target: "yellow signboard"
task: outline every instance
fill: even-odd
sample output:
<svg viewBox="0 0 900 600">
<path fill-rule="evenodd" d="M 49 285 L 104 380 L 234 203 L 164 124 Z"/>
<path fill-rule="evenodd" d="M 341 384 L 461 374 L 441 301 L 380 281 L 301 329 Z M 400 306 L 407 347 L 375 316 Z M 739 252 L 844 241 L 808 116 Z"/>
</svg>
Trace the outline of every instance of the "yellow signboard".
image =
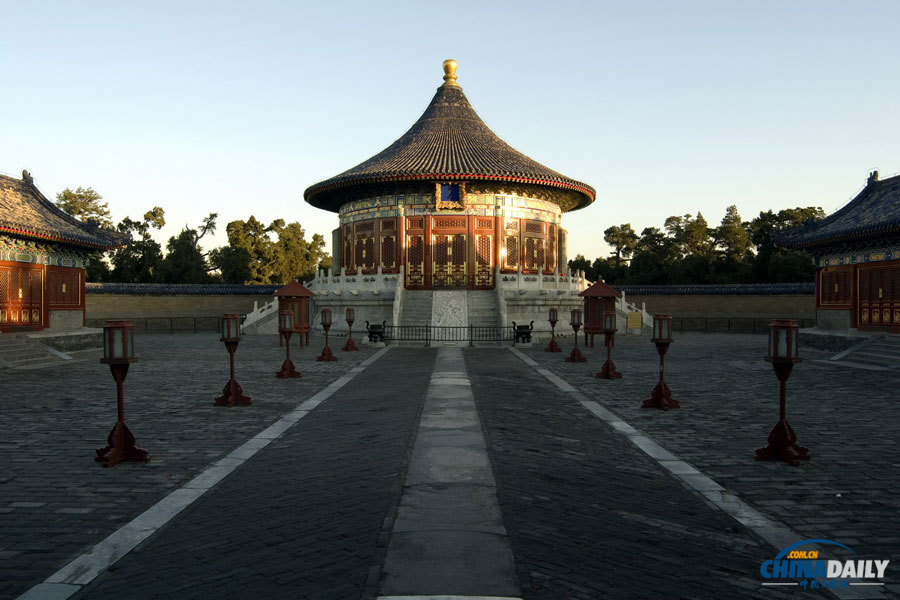
<svg viewBox="0 0 900 600">
<path fill-rule="evenodd" d="M 640 312 L 635 311 L 627 313 L 627 329 L 642 329 L 642 316 Z"/>
</svg>

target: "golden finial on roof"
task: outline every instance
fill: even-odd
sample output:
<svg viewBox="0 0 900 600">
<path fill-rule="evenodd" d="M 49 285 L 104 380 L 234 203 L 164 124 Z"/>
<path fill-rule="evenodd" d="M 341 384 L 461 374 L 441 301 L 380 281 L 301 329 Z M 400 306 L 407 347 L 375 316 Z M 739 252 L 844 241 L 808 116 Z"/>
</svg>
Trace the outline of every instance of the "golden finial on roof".
<svg viewBox="0 0 900 600">
<path fill-rule="evenodd" d="M 456 72 L 457 66 L 457 62 L 452 59 L 443 60 L 442 66 L 445 73 L 443 77 L 444 81 L 444 85 L 454 86 L 458 85 L 456 81 L 457 79 Z"/>
</svg>

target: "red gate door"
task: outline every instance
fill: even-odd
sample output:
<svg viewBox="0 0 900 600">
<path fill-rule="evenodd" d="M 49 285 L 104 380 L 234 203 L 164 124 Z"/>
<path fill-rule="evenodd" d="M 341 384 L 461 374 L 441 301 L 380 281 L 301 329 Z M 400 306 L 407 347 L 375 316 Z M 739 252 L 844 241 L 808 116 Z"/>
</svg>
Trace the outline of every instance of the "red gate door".
<svg viewBox="0 0 900 600">
<path fill-rule="evenodd" d="M 438 234 L 433 236 L 432 246 L 434 259 L 432 275 L 433 287 L 438 288 L 466 288 L 466 266 L 467 262 L 466 249 L 466 234 L 454 234 L 444 235 Z"/>
<path fill-rule="evenodd" d="M 15 264 L 7 266 L 0 266 L 0 329 L 7 331 L 13 328 L 22 327 L 32 329 L 44 329 L 42 304 L 43 298 L 43 267 L 24 264 Z"/>
</svg>

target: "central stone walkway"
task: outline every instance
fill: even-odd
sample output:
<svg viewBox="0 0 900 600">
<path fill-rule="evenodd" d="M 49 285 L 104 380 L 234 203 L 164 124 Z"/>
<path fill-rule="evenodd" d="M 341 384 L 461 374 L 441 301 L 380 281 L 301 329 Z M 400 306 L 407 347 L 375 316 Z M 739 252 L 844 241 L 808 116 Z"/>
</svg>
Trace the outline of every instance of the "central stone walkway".
<svg viewBox="0 0 900 600">
<path fill-rule="evenodd" d="M 384 568 L 385 576 L 382 593 L 389 596 L 450 594 L 477 596 L 518 596 L 514 563 L 497 499 L 496 488 L 470 382 L 467 376 L 462 350 L 458 348 L 444 348 L 439 351 L 428 391 Z"/>
</svg>

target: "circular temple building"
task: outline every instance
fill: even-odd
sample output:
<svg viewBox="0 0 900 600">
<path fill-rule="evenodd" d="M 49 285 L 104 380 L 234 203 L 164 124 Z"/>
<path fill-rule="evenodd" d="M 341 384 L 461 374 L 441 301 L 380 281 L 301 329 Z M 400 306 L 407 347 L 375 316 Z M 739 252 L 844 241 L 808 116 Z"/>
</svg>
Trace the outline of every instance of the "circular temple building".
<svg viewBox="0 0 900 600">
<path fill-rule="evenodd" d="M 501 273 L 567 275 L 565 231 L 561 227 L 561 214 L 591 205 L 596 191 L 587 184 L 569 178 L 516 151 L 487 127 L 472 107 L 457 82 L 456 61 L 445 60 L 443 81 L 426 110 L 405 134 L 380 153 L 343 173 L 309 187 L 303 196 L 310 205 L 340 214 L 340 227 L 333 234 L 333 269 L 342 275 L 403 274 L 403 287 L 408 290 L 493 290 Z"/>
</svg>

